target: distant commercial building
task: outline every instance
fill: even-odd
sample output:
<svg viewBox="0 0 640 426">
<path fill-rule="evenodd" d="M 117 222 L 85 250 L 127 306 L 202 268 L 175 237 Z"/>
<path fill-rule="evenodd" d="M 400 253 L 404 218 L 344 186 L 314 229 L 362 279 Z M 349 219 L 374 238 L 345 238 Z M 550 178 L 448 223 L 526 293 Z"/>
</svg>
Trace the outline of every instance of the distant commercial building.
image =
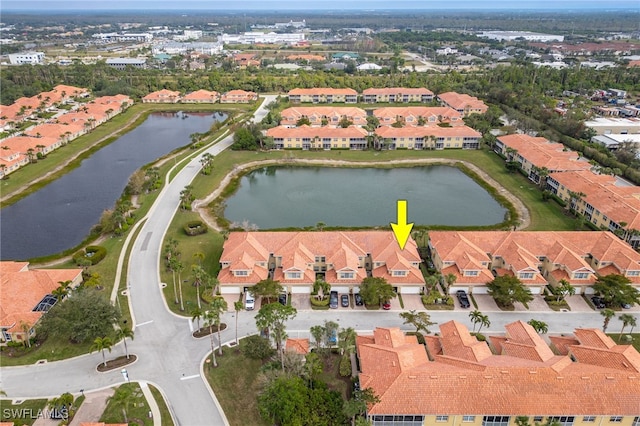
<svg viewBox="0 0 640 426">
<path fill-rule="evenodd" d="M 44 52 L 39 52 L 29 51 L 31 52 L 26 52 L 11 54 L 9 54 L 9 58 L 10 64 L 15 65 L 29 64 L 33 65 L 38 64 L 43 64 L 45 56 Z"/>
<path fill-rule="evenodd" d="M 526 31 L 485 31 L 477 35 L 479 37 L 502 41 L 514 41 L 519 39 L 523 39 L 529 41 L 549 42 L 553 41 L 557 41 L 561 42 L 564 41 L 564 36 L 560 35 L 556 35 L 530 32 Z"/>
<path fill-rule="evenodd" d="M 219 39 L 222 43 L 229 44 L 295 44 L 305 40 L 305 33 L 276 33 L 272 32 L 268 33 L 256 32 L 247 32 L 240 35 L 235 35 L 223 34 Z"/>
<path fill-rule="evenodd" d="M 182 42 L 173 41 L 169 42 L 165 42 L 152 45 L 152 53 L 155 55 L 165 53 L 171 55 L 181 55 L 190 52 L 195 52 L 209 55 L 213 55 L 222 53 L 223 47 L 222 43 L 218 42 Z"/>
<path fill-rule="evenodd" d="M 107 43 L 120 42 L 149 42 L 153 39 L 153 35 L 150 33 L 99 33 L 92 36 L 92 37 L 100 40 Z"/>
<path fill-rule="evenodd" d="M 610 150 L 617 150 L 620 146 L 620 144 L 627 142 L 632 143 L 640 147 L 640 134 L 608 134 L 604 135 L 598 135 L 592 138 L 590 141 L 598 143 L 604 146 Z"/>
<path fill-rule="evenodd" d="M 628 118 L 609 118 L 599 117 L 585 122 L 585 126 L 594 130 L 597 135 L 620 134 L 629 134 L 640 133 L 640 119 Z"/>
<path fill-rule="evenodd" d="M 106 60 L 106 64 L 116 69 L 120 70 L 124 70 L 128 66 L 135 68 L 141 69 L 146 67 L 146 59 L 130 58 L 109 58 Z"/>
</svg>

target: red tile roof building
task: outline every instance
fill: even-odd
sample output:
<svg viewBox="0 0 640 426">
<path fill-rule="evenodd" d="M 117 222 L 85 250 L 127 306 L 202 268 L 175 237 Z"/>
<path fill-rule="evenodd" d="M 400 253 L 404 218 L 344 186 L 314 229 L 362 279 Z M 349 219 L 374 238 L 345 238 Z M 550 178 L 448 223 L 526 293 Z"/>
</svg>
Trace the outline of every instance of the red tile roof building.
<svg viewBox="0 0 640 426">
<path fill-rule="evenodd" d="M 426 88 L 410 88 L 396 87 L 394 88 L 372 88 L 366 89 L 362 92 L 363 102 L 368 103 L 386 102 L 391 103 L 397 102 L 406 103 L 419 102 L 424 103 L 433 102 L 434 93 Z"/>
<path fill-rule="evenodd" d="M 215 103 L 219 100 L 220 96 L 219 92 L 213 91 L 201 90 L 197 90 L 186 95 L 182 97 L 181 102 L 184 103 Z"/>
<path fill-rule="evenodd" d="M 70 281 L 70 287 L 77 287 L 82 282 L 82 269 L 39 269 L 29 270 L 27 262 L 1 261 L 0 266 L 0 324 L 0 342 L 26 340 L 26 335 L 33 336 L 33 327 L 45 312 L 41 304 L 52 291 L 60 286 L 60 282 Z"/>
<path fill-rule="evenodd" d="M 354 89 L 348 88 L 310 88 L 308 89 L 300 88 L 289 90 L 288 95 L 290 103 L 357 103 L 358 99 L 358 94 Z"/>
<path fill-rule="evenodd" d="M 240 90 L 231 90 L 222 95 L 220 101 L 222 103 L 249 103 L 257 100 L 259 96 L 255 92 Z"/>
<path fill-rule="evenodd" d="M 357 126 L 365 126 L 367 123 L 366 119 L 367 113 L 362 108 L 350 107 L 315 106 L 313 106 L 315 107 L 292 107 L 284 109 L 280 114 L 281 120 L 280 124 L 284 126 L 295 126 L 300 119 L 304 118 L 308 118 L 311 126 L 315 126 L 330 125 L 337 126 L 341 120 L 345 118 Z M 325 124 L 322 123 L 325 119 Z"/>
<path fill-rule="evenodd" d="M 269 277 L 280 282 L 289 292 L 309 294 L 318 274 L 323 274 L 325 280 L 332 285 L 332 289 L 346 294 L 351 290 L 357 291 L 361 282 L 368 274 L 385 279 L 402 293 L 418 293 L 424 286 L 424 279 L 419 269 L 420 259 L 415 242 L 410 238 L 402 251 L 391 231 L 332 232 L 232 232 L 223 247 L 223 252 L 220 259 L 221 269 L 218 275 L 222 293 L 237 293 Z"/>
<path fill-rule="evenodd" d="M 461 113 L 464 117 L 465 116 L 475 113 L 483 114 L 487 112 L 488 108 L 484 102 L 475 97 L 464 94 L 459 94 L 455 92 L 447 92 L 438 95 L 438 99 L 442 105 L 450 107 Z"/>
<path fill-rule="evenodd" d="M 177 103 L 180 99 L 180 93 L 177 91 L 173 91 L 165 89 L 164 89 L 150 93 L 142 98 L 142 103 Z"/>
<path fill-rule="evenodd" d="M 598 329 L 576 329 L 575 334 L 576 344 L 567 345 L 569 355 L 555 355 L 531 326 L 522 321 L 506 325 L 506 336 L 493 340 L 493 350 L 484 342 L 478 341 L 465 326 L 453 320 L 440 325 L 440 336 L 426 336 L 426 347 L 417 343 L 415 336 L 405 336 L 398 328 L 376 328 L 372 336 L 357 336 L 357 351 L 360 362 L 360 384 L 362 389 L 371 388 L 381 400 L 368 408 L 367 416 L 375 425 L 400 424 L 446 424 L 505 425 L 514 424 L 516 416 L 564 417 L 564 425 L 579 423 L 585 416 L 595 416 L 596 425 L 613 421 L 629 425 L 640 420 L 640 355 L 631 345 L 617 345 Z"/>
<path fill-rule="evenodd" d="M 310 127 L 304 124 L 303 126 L 291 128 L 282 126 L 275 127 L 267 130 L 266 135 L 273 138 L 274 146 L 277 149 L 300 149 L 307 150 L 312 149 L 319 150 L 342 149 L 361 150 L 367 148 L 367 131 L 360 127 L 352 126 L 345 128 L 331 126 L 317 127 Z"/>
<path fill-rule="evenodd" d="M 415 106 L 413 107 L 394 107 L 378 108 L 373 111 L 374 116 L 378 119 L 381 125 L 390 125 L 399 122 L 409 126 L 428 125 L 435 125 L 441 123 L 447 123 L 452 126 L 460 125 L 464 125 L 461 114 L 457 111 L 448 107 L 429 107 Z"/>
<path fill-rule="evenodd" d="M 620 274 L 629 278 L 634 286 L 640 288 L 640 255 L 630 247 L 610 232 L 566 231 L 464 231 L 429 231 L 429 244 L 434 267 L 444 275 L 452 273 L 456 276 L 456 281 L 449 291 L 465 290 L 479 295 L 487 292 L 486 284 L 494 279 L 494 275 L 514 275 L 535 294 L 540 293 L 546 284 L 556 285 L 562 279 L 569 281 L 576 289 L 578 294 L 587 292 L 599 275 Z"/>
<path fill-rule="evenodd" d="M 391 149 L 447 149 L 451 148 L 466 149 L 478 149 L 482 135 L 481 133 L 469 127 L 463 125 L 452 127 L 442 127 L 435 125 L 428 126 L 402 127 L 398 128 L 391 126 L 381 126 L 375 130 L 375 135 Z"/>
<path fill-rule="evenodd" d="M 319 55 L 305 54 L 299 54 L 295 55 L 290 55 L 286 57 L 287 60 L 292 61 L 306 61 L 308 62 L 317 61 L 321 62 L 326 60 L 327 59 L 323 56 Z"/>
</svg>

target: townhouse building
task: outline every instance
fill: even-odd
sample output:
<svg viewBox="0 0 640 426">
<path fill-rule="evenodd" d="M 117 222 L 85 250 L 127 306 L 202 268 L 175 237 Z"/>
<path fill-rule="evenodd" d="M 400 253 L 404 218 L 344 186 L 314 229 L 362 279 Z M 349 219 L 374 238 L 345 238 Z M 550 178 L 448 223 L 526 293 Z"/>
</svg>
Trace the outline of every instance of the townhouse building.
<svg viewBox="0 0 640 426">
<path fill-rule="evenodd" d="M 167 89 L 163 89 L 158 91 L 152 92 L 142 98 L 142 103 L 175 103 L 179 102 L 180 98 L 180 92 L 176 91 L 172 91 Z"/>
<path fill-rule="evenodd" d="M 348 88 L 310 88 L 308 89 L 300 88 L 289 90 L 288 94 L 289 102 L 294 103 L 358 103 L 358 94 L 354 89 Z"/>
<path fill-rule="evenodd" d="M 396 123 L 411 126 L 446 123 L 452 126 L 463 125 L 462 114 L 451 108 L 447 107 L 431 107 L 413 106 L 411 107 L 388 107 L 378 108 L 373 111 L 373 115 L 378 119 L 381 125 L 390 125 Z"/>
<path fill-rule="evenodd" d="M 556 172 L 590 170 L 592 166 L 588 161 L 582 159 L 578 153 L 567 149 L 563 144 L 553 143 L 542 137 L 534 137 L 524 134 L 513 134 L 498 137 L 494 146 L 494 151 L 504 157 L 509 161 L 515 161 L 532 182 L 544 186 L 546 178 L 549 173 Z"/>
<path fill-rule="evenodd" d="M 433 425 L 508 426 L 522 424 L 518 417 L 526 417 L 529 424 L 553 421 L 565 426 L 614 424 L 629 426 L 638 426 L 640 422 L 640 354 L 630 345 L 619 345 L 598 329 L 576 329 L 573 336 L 557 337 L 550 346 L 526 322 L 518 321 L 505 325 L 505 335 L 490 337 L 488 342 L 478 341 L 462 323 L 451 321 L 439 325 L 439 334 L 425 336 L 425 345 L 419 344 L 415 336 L 407 336 L 398 328 L 376 328 L 372 335 L 358 335 L 356 339 L 360 384 L 361 389 L 371 388 L 380 400 L 367 408 L 367 418 L 375 426 L 412 426 Z"/>
<path fill-rule="evenodd" d="M 340 121 L 344 119 L 351 121 L 353 125 L 360 126 L 364 126 L 368 123 L 366 119 L 367 115 L 366 111 L 360 108 L 352 107 L 340 107 L 326 106 L 303 107 L 299 106 L 284 109 L 280 114 L 281 118 L 280 124 L 284 126 L 295 126 L 299 120 L 305 118 L 309 120 L 311 126 L 321 126 L 330 125 L 335 126 L 339 125 Z"/>
<path fill-rule="evenodd" d="M 257 93 L 249 91 L 239 90 L 232 90 L 223 94 L 220 99 L 220 103 L 250 103 L 258 99 Z"/>
<path fill-rule="evenodd" d="M 425 103 L 432 102 L 434 98 L 434 93 L 426 88 L 410 88 L 396 87 L 394 88 L 371 88 L 365 89 L 362 93 L 362 100 L 366 103 L 376 103 L 380 102 L 391 103 Z"/>
<path fill-rule="evenodd" d="M 424 279 L 419 268 L 420 260 L 415 242 L 410 238 L 402 251 L 391 231 L 326 232 L 232 232 L 224 244 L 220 262 L 221 269 L 218 275 L 222 294 L 239 294 L 258 282 L 267 278 L 277 280 L 289 293 L 310 294 L 315 281 L 320 278 L 331 284 L 332 291 L 343 293 L 359 292 L 359 287 L 364 278 L 373 276 L 384 278 L 401 293 L 418 294 L 424 286 Z"/>
<path fill-rule="evenodd" d="M 361 150 L 366 149 L 368 144 L 367 139 L 368 132 L 364 129 L 360 127 L 352 126 L 346 128 L 330 126 L 318 127 L 310 127 L 305 125 L 293 128 L 283 126 L 275 127 L 267 130 L 266 135 L 273 138 L 274 146 L 277 149 L 329 150 L 334 149 L 340 149 Z"/>
<path fill-rule="evenodd" d="M 456 281 L 449 289 L 450 293 L 462 290 L 477 294 L 486 294 L 488 289 L 485 285 L 497 276 L 510 275 L 517 277 L 533 294 L 541 294 L 547 284 L 554 286 L 562 280 L 570 282 L 576 289 L 576 294 L 593 294 L 592 286 L 599 276 L 618 274 L 626 276 L 634 286 L 640 289 L 640 255 L 609 231 L 558 231 L 430 231 L 428 246 L 431 258 L 436 269 L 444 275 L 451 274 L 456 275 Z"/>
<path fill-rule="evenodd" d="M 483 134 L 467 126 L 443 127 L 430 125 L 428 126 L 402 127 L 384 126 L 379 127 L 375 130 L 375 134 L 379 142 L 389 149 L 435 149 L 439 150 L 446 149 L 478 149 Z"/>
<path fill-rule="evenodd" d="M 319 62 L 326 61 L 325 57 L 320 55 L 306 54 L 299 54 L 295 55 L 290 55 L 285 58 L 289 61 L 305 61 L 310 62 L 314 61 Z"/>
<path fill-rule="evenodd" d="M 2 289 L 0 296 L 0 345 L 10 342 L 22 342 L 35 335 L 34 327 L 39 320 L 58 300 L 52 294 L 53 290 L 59 287 L 61 282 L 69 282 L 69 287 L 76 288 L 82 281 L 82 269 L 29 269 L 29 262 L 1 261 L 0 266 L 2 273 L 0 277 L 0 285 Z"/>
<path fill-rule="evenodd" d="M 197 90 L 186 95 L 182 97 L 181 102 L 184 103 L 216 103 L 220 99 L 220 95 L 218 92 L 214 91 L 201 90 Z"/>
<path fill-rule="evenodd" d="M 567 203 L 567 207 L 578 214 L 582 215 L 594 228 L 610 230 L 637 249 L 640 245 L 640 236 L 638 232 L 640 228 L 640 186 L 621 186 L 615 176 L 595 174 L 589 171 L 573 171 L 575 172 L 551 173 L 547 179 L 547 188 L 554 194 Z"/>
<path fill-rule="evenodd" d="M 453 108 L 464 116 L 467 116 L 474 113 L 483 114 L 487 112 L 488 106 L 482 101 L 475 97 L 464 94 L 459 94 L 455 92 L 448 92 L 437 95 L 437 99 L 443 106 L 447 106 Z"/>
</svg>

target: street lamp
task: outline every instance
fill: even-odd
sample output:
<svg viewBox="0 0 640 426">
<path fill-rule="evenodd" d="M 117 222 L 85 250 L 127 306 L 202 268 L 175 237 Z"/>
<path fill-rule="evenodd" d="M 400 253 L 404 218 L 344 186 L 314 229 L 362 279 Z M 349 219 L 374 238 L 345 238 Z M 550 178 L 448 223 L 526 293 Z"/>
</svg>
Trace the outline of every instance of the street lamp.
<svg viewBox="0 0 640 426">
<path fill-rule="evenodd" d="M 127 383 L 129 382 L 129 378 L 127 370 L 123 368 L 121 371 L 121 373 L 123 376 L 123 377 Z"/>
</svg>

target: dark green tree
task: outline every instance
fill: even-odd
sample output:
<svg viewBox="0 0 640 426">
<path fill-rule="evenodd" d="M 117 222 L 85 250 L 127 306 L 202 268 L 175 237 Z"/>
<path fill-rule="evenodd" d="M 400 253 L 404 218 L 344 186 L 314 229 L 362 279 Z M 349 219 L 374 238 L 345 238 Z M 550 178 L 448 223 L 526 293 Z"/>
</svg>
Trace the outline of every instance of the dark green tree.
<svg viewBox="0 0 640 426">
<path fill-rule="evenodd" d="M 488 293 L 495 299 L 497 303 L 503 306 L 510 306 L 515 302 L 521 302 L 528 310 L 528 302 L 532 301 L 533 297 L 529 289 L 525 287 L 517 277 L 510 275 L 497 276 L 492 282 L 487 283 Z"/>
<path fill-rule="evenodd" d="M 625 276 L 617 274 L 611 274 L 604 276 L 599 276 L 592 288 L 600 295 L 607 306 L 619 306 L 625 304 L 640 304 L 640 293 L 635 287 L 631 285 L 631 281 Z"/>
<path fill-rule="evenodd" d="M 383 277 L 367 277 L 362 282 L 360 289 L 360 293 L 364 301 L 368 305 L 379 305 L 397 296 L 392 287 Z"/>
</svg>

